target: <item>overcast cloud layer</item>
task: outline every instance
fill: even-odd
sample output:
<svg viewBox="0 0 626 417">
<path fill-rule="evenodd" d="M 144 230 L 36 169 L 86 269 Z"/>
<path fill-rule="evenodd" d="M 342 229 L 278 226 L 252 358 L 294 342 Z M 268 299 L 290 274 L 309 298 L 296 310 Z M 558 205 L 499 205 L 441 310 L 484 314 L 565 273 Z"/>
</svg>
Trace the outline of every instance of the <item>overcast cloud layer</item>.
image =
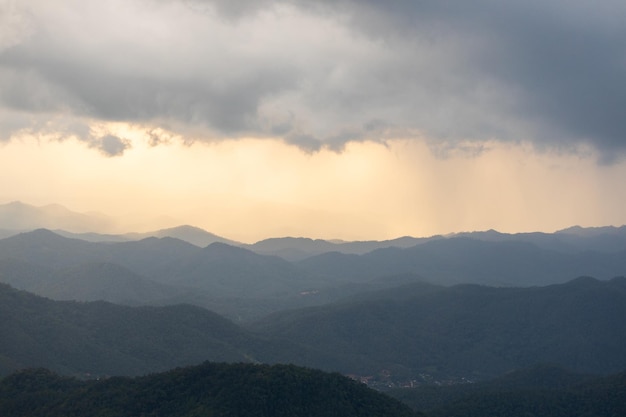
<svg viewBox="0 0 626 417">
<path fill-rule="evenodd" d="M 171 132 L 189 140 L 216 140 L 241 137 L 277 137 L 310 151 L 324 146 L 339 150 L 346 142 L 414 137 L 448 145 L 495 140 L 534 143 L 539 148 L 575 149 L 590 144 L 608 163 L 626 154 L 626 1 L 620 0 L 572 1 L 559 0 L 497 1 L 490 0 L 290 1 L 113 0 L 109 1 L 62 0 L 0 0 L 0 139 L 6 141 L 26 132 L 58 139 L 74 137 L 110 156 L 122 155 L 132 144 L 125 138 L 101 129 L 105 122 L 127 122 L 143 127 L 154 145 L 165 139 L 160 132 Z"/>
</svg>

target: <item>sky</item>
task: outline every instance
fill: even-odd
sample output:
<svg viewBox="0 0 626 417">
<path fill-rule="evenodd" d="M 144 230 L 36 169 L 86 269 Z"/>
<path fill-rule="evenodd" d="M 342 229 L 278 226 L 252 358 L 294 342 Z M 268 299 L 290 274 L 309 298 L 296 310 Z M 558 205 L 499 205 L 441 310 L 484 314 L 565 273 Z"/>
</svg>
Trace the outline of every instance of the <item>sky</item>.
<svg viewBox="0 0 626 417">
<path fill-rule="evenodd" d="M 626 1 L 530 0 L 526 1 L 460 0 L 387 1 L 221 0 L 0 0 L 0 204 L 16 200 L 35 205 L 57 203 L 79 212 L 99 211 L 117 218 L 119 231 L 138 231 L 189 223 L 232 239 L 250 242 L 277 235 L 362 240 L 492 229 L 505 232 L 552 231 L 572 226 L 626 225 Z"/>
</svg>

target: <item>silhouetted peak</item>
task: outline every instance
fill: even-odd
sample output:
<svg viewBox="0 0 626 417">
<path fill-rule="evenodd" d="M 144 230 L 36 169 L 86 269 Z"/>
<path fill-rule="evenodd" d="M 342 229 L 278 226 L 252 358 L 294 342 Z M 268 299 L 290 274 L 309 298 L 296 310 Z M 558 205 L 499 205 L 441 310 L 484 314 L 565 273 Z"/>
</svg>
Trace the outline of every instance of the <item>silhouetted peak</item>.
<svg viewBox="0 0 626 417">
<path fill-rule="evenodd" d="M 590 286 L 597 286 L 601 281 L 595 278 L 588 276 L 582 276 L 577 278 L 576 278 L 568 282 L 566 285 L 577 286 L 585 287 Z"/>
<path fill-rule="evenodd" d="M 254 254 L 251 251 L 224 243 L 220 242 L 214 242 L 205 247 L 205 251 L 208 251 L 214 253 L 220 253 L 224 254 L 233 253 L 238 253 L 242 254 L 245 253 L 249 253 Z"/>
<path fill-rule="evenodd" d="M 43 228 L 39 228 L 32 231 L 28 232 L 21 233 L 8 239 L 23 240 L 31 240 L 35 242 L 60 241 L 64 241 L 75 240 L 75 239 L 66 238 L 48 229 Z"/>
<path fill-rule="evenodd" d="M 622 233 L 626 230 L 626 226 L 622 226 L 618 227 L 612 226 L 588 227 L 582 227 L 578 225 L 557 231 L 556 234 L 571 234 L 581 236 L 597 236 L 607 234 L 613 234 Z"/>
</svg>

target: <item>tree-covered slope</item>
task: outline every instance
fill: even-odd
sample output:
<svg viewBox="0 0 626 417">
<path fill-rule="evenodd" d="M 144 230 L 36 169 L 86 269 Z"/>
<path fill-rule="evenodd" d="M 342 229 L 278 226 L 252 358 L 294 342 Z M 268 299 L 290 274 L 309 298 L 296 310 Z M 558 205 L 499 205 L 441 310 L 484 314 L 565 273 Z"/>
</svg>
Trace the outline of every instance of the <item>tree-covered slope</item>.
<svg viewBox="0 0 626 417">
<path fill-rule="evenodd" d="M 418 373 L 464 376 L 472 379 L 490 377 L 538 363 L 554 363 L 579 372 L 603 373 L 618 372 L 626 367 L 626 279 L 618 278 L 608 281 L 599 281 L 592 278 L 580 278 L 564 284 L 527 288 L 497 288 L 472 285 L 461 285 L 448 288 L 416 284 L 379 292 L 348 302 L 275 314 L 256 324 L 255 329 L 270 337 L 293 341 L 320 351 L 333 353 L 342 372 L 374 375 L 384 369 L 399 374 L 414 375 Z M 324 367 L 324 364 L 308 363 L 309 366 Z"/>
<path fill-rule="evenodd" d="M 599 378 L 577 385 L 566 388 L 548 389 L 544 388 L 512 389 L 486 387 L 451 403 L 429 411 L 427 416 L 434 417 L 480 417 L 488 415 L 495 415 L 503 417 L 519 417 L 538 416 L 561 417 L 614 417 L 626 415 L 626 371 L 622 373 L 603 378 Z"/>
<path fill-rule="evenodd" d="M 45 370 L 27 370 L 7 377 L 0 381 L 0 415 L 39 417 L 75 417 L 88 415 L 114 417 L 150 416 L 155 417 L 229 416 L 272 417 L 322 417 L 326 416 L 359 417 L 407 417 L 416 415 L 406 406 L 397 401 L 338 374 L 329 374 L 314 370 L 284 365 L 271 366 L 244 364 L 223 364 L 205 363 L 200 365 L 137 378 L 112 378 L 100 381 L 82 382 L 57 376 Z"/>
<path fill-rule="evenodd" d="M 494 395 L 498 393 L 559 391 L 563 391 L 593 380 L 599 377 L 593 375 L 576 373 L 554 365 L 546 364 L 539 364 L 532 367 L 520 369 L 489 380 L 472 383 L 463 383 L 447 385 L 423 384 L 410 388 L 399 388 L 387 390 L 387 394 L 400 400 L 414 409 L 426 412 L 447 408 L 472 396 Z"/>
<path fill-rule="evenodd" d="M 464 285 L 449 288 L 423 284 L 406 285 L 390 290 L 374 291 L 346 302 L 276 314 L 256 324 L 252 333 L 209 311 L 187 305 L 164 307 L 126 307 L 103 302 L 82 303 L 51 301 L 0 284 L 0 372 L 41 365 L 66 374 L 134 375 L 197 363 L 203 360 L 291 363 L 357 375 L 376 375 L 383 371 L 396 381 L 409 379 L 423 373 L 438 377 L 459 377 L 483 379 L 539 363 L 554 363 L 579 372 L 608 373 L 626 369 L 626 278 L 603 282 L 588 278 L 581 278 L 565 284 L 531 288 L 498 288 Z"/>
<path fill-rule="evenodd" d="M 251 361 L 259 342 L 231 322 L 207 310 L 187 305 L 179 305 L 164 307 L 126 307 L 103 302 L 87 303 L 52 301 L 0 284 L 0 374 L 16 369 L 38 366 L 47 367 L 66 374 L 125 375 L 135 375 L 197 363 L 205 360 L 228 361 Z"/>
</svg>

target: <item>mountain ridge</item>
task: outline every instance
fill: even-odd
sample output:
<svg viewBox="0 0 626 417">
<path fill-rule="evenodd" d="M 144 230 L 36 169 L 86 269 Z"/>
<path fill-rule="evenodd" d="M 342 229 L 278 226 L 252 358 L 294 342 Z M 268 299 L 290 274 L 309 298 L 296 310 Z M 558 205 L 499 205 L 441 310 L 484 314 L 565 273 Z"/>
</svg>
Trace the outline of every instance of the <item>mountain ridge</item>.
<svg viewBox="0 0 626 417">
<path fill-rule="evenodd" d="M 272 337 L 283 338 L 322 351 L 334 352 L 344 359 L 342 371 L 373 375 L 385 368 L 400 375 L 406 372 L 410 374 L 439 372 L 471 378 L 483 378 L 539 363 L 554 363 L 578 372 L 610 373 L 626 369 L 626 290 L 626 278 L 619 277 L 608 281 L 585 278 L 543 287 L 501 288 L 469 284 L 441 287 L 424 284 L 411 284 L 372 293 L 366 296 L 318 307 L 275 313 L 252 325 L 255 330 Z"/>
</svg>

